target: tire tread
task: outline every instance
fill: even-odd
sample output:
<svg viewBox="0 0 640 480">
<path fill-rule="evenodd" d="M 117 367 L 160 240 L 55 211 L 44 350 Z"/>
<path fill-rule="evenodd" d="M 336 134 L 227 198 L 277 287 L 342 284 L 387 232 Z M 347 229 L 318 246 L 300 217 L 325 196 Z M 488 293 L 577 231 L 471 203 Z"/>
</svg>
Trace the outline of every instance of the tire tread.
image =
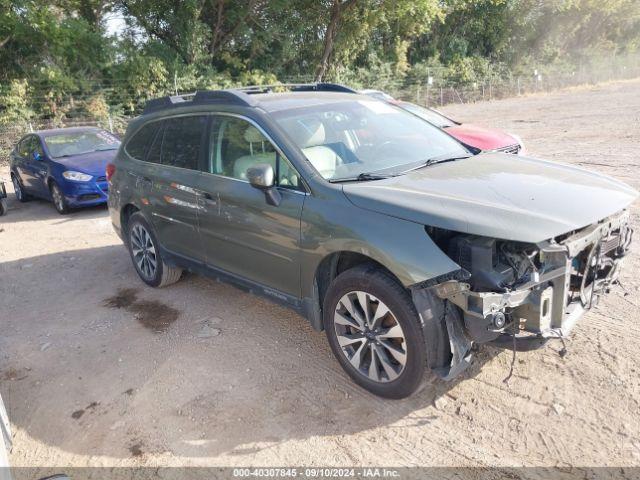
<svg viewBox="0 0 640 480">
<path fill-rule="evenodd" d="M 406 289 L 393 277 L 377 265 L 373 264 L 362 264 L 345 271 L 336 277 L 329 288 L 323 302 L 323 316 L 325 331 L 334 354 L 347 374 L 359 385 L 374 394 L 383 397 L 393 399 L 399 399 L 407 397 L 419 389 L 422 385 L 427 364 L 426 359 L 426 346 L 418 315 L 412 300 Z M 334 338 L 332 315 L 337 301 L 345 292 L 356 288 L 370 292 L 382 300 L 381 296 L 387 297 L 384 301 L 391 308 L 390 302 L 394 304 L 393 311 L 399 321 L 412 322 L 403 326 L 406 340 L 413 345 L 413 354 L 415 358 L 406 367 L 400 378 L 388 383 L 376 383 L 349 369 L 348 363 Z"/>
</svg>

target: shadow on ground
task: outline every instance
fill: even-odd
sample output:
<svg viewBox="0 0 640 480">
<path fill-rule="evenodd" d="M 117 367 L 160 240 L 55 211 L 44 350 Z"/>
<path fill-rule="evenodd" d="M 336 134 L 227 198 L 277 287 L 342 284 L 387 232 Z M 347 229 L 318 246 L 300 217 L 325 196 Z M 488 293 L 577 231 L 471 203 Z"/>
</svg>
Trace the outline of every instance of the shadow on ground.
<svg viewBox="0 0 640 480">
<path fill-rule="evenodd" d="M 14 193 L 9 191 L 7 200 L 8 212 L 4 216 L 0 216 L 0 226 L 4 224 L 24 222 L 30 222 L 42 220 L 57 220 L 56 224 L 61 224 L 78 219 L 93 219 L 108 216 L 108 211 L 106 205 L 77 209 L 73 209 L 68 213 L 64 215 L 59 214 L 51 202 L 37 198 L 33 198 L 26 202 L 19 202 L 15 197 Z"/>
<path fill-rule="evenodd" d="M 0 264 L 0 277 L 14 280 L 0 283 L 0 294 L 4 310 L 0 320 L 2 361 L 0 384 L 16 433 L 16 449 L 28 438 L 74 454 L 127 458 L 166 454 L 188 457 L 251 455 L 287 441 L 321 436 L 339 436 L 381 427 L 393 429 L 400 423 L 403 429 L 423 427 L 442 413 L 430 407 L 458 383 L 430 379 L 419 393 L 403 401 L 377 399 L 352 383 L 332 356 L 323 333 L 314 332 L 303 318 L 288 310 L 230 286 L 193 275 L 168 288 L 157 290 L 144 287 L 135 275 L 125 248 L 116 245 L 29 258 L 38 268 L 22 270 L 23 260 Z M 485 348 L 459 381 L 475 376 L 499 351 Z M 154 315 L 171 320 L 154 324 Z M 123 292 L 130 297 L 113 303 Z"/>
</svg>

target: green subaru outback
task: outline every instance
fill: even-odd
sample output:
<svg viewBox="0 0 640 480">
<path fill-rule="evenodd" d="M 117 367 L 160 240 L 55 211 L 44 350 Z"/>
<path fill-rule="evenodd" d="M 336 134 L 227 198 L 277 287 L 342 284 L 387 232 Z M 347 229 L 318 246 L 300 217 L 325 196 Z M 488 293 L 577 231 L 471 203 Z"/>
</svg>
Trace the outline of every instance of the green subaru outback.
<svg viewBox="0 0 640 480">
<path fill-rule="evenodd" d="M 194 96 L 170 97 L 149 101 L 142 116 L 131 122 L 115 161 L 107 167 L 110 191 L 108 203 L 113 225 L 128 248 L 136 271 L 146 284 L 159 288 L 178 281 L 184 269 L 226 280 L 293 308 L 308 319 L 316 331 L 324 330 L 336 358 L 354 381 L 375 394 L 391 398 L 404 398 L 419 388 L 426 368 L 447 380 L 461 373 L 471 360 L 473 343 L 536 345 L 549 338 L 566 336 L 579 318 L 615 283 L 632 238 L 628 209 L 638 192 L 617 180 L 571 166 L 499 153 L 470 151 L 447 134 L 403 110 L 331 83 L 197 92 Z"/>
</svg>

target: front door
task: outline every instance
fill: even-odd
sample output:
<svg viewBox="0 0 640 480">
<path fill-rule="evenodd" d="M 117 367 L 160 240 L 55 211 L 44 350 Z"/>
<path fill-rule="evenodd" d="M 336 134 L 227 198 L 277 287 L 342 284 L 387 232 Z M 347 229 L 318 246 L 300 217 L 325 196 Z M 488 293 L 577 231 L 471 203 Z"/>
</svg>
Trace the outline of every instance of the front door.
<svg viewBox="0 0 640 480">
<path fill-rule="evenodd" d="M 277 296 L 282 293 L 298 298 L 300 294 L 300 272 L 299 263 L 300 219 L 306 193 L 302 187 L 297 173 L 283 155 L 258 127 L 244 119 L 234 116 L 213 116 L 209 138 L 209 158 L 198 188 L 200 196 L 199 223 L 200 233 L 207 255 L 207 264 L 262 285 L 266 293 Z M 251 186 L 246 179 L 246 172 L 249 167 L 259 163 L 269 163 L 279 174 L 276 181 L 282 200 L 278 206 L 268 205 L 263 192 Z"/>
<path fill-rule="evenodd" d="M 48 163 L 44 156 L 42 145 L 40 139 L 35 135 L 31 137 L 30 147 L 30 151 L 27 158 L 26 164 L 31 176 L 31 191 L 39 196 L 49 197 L 49 191 L 47 183 L 48 169 Z"/>
<path fill-rule="evenodd" d="M 203 141 L 206 131 L 207 115 L 191 115 L 168 118 L 154 125 L 157 131 L 146 155 L 146 164 L 142 171 L 142 186 L 148 193 L 148 199 L 152 204 L 151 219 L 161 245 L 172 253 L 200 262 L 204 263 L 205 257 L 198 232 L 198 221 L 197 217 L 198 205 L 196 190 L 201 175 L 200 166 L 204 145 Z"/>
<path fill-rule="evenodd" d="M 42 163 L 44 159 L 37 160 L 33 157 L 33 153 L 36 149 L 39 142 L 34 135 L 29 135 L 20 142 L 16 150 L 16 169 L 20 178 L 22 185 L 27 192 L 31 194 L 42 195 L 41 183 L 37 174 L 36 163 L 38 162 Z"/>
</svg>

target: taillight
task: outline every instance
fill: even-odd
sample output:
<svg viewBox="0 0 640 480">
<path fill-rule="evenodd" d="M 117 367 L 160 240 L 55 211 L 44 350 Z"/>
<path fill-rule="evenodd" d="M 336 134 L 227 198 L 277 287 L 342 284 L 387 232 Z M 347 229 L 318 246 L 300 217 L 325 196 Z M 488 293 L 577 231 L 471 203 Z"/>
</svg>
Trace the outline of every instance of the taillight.
<svg viewBox="0 0 640 480">
<path fill-rule="evenodd" d="M 106 172 L 106 179 L 109 183 L 110 182 L 112 177 L 114 174 L 116 170 L 116 168 L 114 164 L 109 163 L 108 165 L 107 163 L 105 174 Z"/>
</svg>

